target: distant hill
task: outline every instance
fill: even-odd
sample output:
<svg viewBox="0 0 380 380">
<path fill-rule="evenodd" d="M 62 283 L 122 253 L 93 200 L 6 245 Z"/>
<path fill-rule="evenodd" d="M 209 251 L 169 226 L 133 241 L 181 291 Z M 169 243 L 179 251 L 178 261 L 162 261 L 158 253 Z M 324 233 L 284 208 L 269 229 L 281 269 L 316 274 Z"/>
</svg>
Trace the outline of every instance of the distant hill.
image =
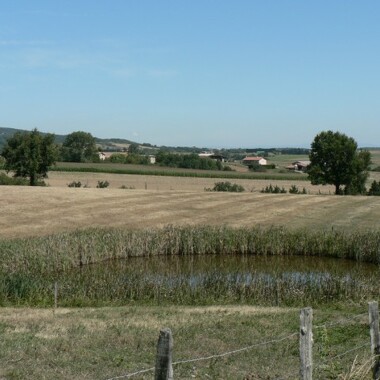
<svg viewBox="0 0 380 380">
<path fill-rule="evenodd" d="M 211 150 L 218 151 L 223 154 L 239 154 L 243 155 L 250 154 L 264 155 L 271 154 L 283 154 L 302 155 L 309 154 L 309 149 L 303 148 L 248 148 L 216 149 L 216 150 L 209 147 L 190 147 L 158 146 L 148 143 L 140 143 L 125 139 L 117 138 L 112 138 L 102 139 L 94 136 L 97 144 L 101 146 L 101 149 L 107 151 L 113 151 L 122 150 L 132 144 L 139 144 L 143 151 L 146 153 L 150 151 L 156 151 L 160 149 L 171 152 L 184 153 L 199 153 L 203 151 Z M 17 132 L 30 132 L 30 131 L 18 129 L 0 127 L 0 152 L 8 138 Z M 59 135 L 55 134 L 55 140 L 57 144 L 62 144 L 67 136 L 68 135 Z M 362 148 L 360 149 L 376 150 L 380 150 L 380 147 Z"/>
<path fill-rule="evenodd" d="M 4 128 L 0 127 L 0 150 L 4 144 L 5 144 L 7 139 L 13 135 L 14 133 L 20 131 L 20 132 L 23 130 L 19 130 L 10 128 Z"/>
<path fill-rule="evenodd" d="M 0 127 L 0 150 L 5 143 L 6 143 L 7 139 L 11 137 L 14 134 L 18 132 L 30 132 L 30 130 L 24 130 L 20 129 L 8 128 Z M 66 136 L 64 135 L 55 135 L 55 141 L 58 143 L 62 143 L 64 140 Z"/>
<path fill-rule="evenodd" d="M 115 148 L 122 145 L 129 145 L 134 142 L 130 140 L 117 138 L 102 139 L 95 137 L 96 143 L 103 146 L 107 146 L 111 147 L 114 146 Z M 12 128 L 8 128 L 0 127 L 0 151 L 5 144 L 8 138 L 17 132 L 31 132 L 28 130 L 16 129 Z M 55 140 L 57 144 L 62 144 L 64 141 L 67 135 L 59 135 L 55 134 Z"/>
</svg>

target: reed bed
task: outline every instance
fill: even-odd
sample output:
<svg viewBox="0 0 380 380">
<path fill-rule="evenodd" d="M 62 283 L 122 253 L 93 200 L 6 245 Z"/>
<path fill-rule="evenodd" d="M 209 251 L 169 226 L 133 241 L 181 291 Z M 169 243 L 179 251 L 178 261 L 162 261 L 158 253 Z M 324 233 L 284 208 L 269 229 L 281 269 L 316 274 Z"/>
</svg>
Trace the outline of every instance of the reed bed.
<svg viewBox="0 0 380 380">
<path fill-rule="evenodd" d="M 360 300 L 366 297 L 379 297 L 377 270 L 371 272 L 350 277 L 346 272 L 333 275 L 322 268 L 318 271 L 308 269 L 297 271 L 295 266 L 284 272 L 283 267 L 272 271 L 273 263 L 258 270 L 257 264 L 249 266 L 245 260 L 250 257 L 280 258 L 310 256 L 349 259 L 359 262 L 380 264 L 380 232 L 374 231 L 348 233 L 340 231 L 291 231 L 281 228 L 239 228 L 200 226 L 177 227 L 167 226 L 166 228 L 148 230 L 92 229 L 37 238 L 5 240 L 0 241 L 0 305 L 52 305 L 53 283 L 58 281 L 60 289 L 60 304 L 67 306 L 117 304 L 134 303 L 203 304 L 232 302 L 267 305 L 299 305 L 311 303 Z M 233 258 L 246 266 L 235 270 L 227 261 Z M 182 265 L 172 260 L 189 259 L 188 269 L 178 269 Z M 205 267 L 198 273 L 194 266 L 194 260 L 200 261 Z M 113 267 L 114 263 L 122 263 L 121 268 Z M 216 257 L 221 264 L 216 267 Z"/>
<path fill-rule="evenodd" d="M 380 231 L 356 231 L 348 232 L 341 230 L 318 231 L 304 230 L 288 230 L 282 227 L 264 228 L 235 228 L 224 226 L 168 226 L 161 229 L 132 230 L 118 229 L 88 229 L 42 237 L 19 239 L 0 239 L 0 269 L 9 273 L 16 272 L 44 273 L 66 270 L 71 268 L 103 261 L 133 257 L 146 257 L 168 255 L 287 255 L 330 257 L 348 259 L 376 264 L 380 264 Z"/>
</svg>

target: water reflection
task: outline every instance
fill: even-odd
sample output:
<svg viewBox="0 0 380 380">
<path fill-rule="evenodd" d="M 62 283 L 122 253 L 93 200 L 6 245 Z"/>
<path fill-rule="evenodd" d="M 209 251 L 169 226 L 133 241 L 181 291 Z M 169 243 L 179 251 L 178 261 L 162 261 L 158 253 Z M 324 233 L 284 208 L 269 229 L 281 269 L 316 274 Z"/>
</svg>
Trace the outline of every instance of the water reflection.
<svg viewBox="0 0 380 380">
<path fill-rule="evenodd" d="M 152 300 L 179 303 L 214 302 L 247 302 L 265 304 L 297 304 L 311 301 L 326 302 L 336 300 L 355 300 L 379 295 L 377 284 L 380 278 L 378 267 L 372 264 L 354 262 L 347 260 L 314 257 L 244 256 L 235 255 L 223 256 L 213 256 L 179 256 L 132 258 L 125 260 L 106 262 L 81 268 L 61 278 L 73 292 L 81 292 L 82 296 L 88 298 L 126 301 L 133 300 Z"/>
</svg>

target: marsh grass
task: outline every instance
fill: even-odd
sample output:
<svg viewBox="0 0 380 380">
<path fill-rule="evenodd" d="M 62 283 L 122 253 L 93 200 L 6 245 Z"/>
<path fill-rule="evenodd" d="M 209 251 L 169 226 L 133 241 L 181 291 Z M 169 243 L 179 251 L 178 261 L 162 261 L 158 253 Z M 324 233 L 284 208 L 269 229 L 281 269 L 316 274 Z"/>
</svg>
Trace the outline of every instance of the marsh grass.
<svg viewBox="0 0 380 380">
<path fill-rule="evenodd" d="M 117 229 L 93 229 L 37 238 L 6 240 L 0 241 L 0 304 L 5 305 L 39 305 L 44 306 L 52 304 L 52 286 L 56 280 L 60 285 L 60 301 L 62 305 L 73 306 L 136 303 L 199 304 L 210 304 L 224 302 L 232 302 L 267 305 L 300 305 L 311 302 L 315 304 L 352 300 L 359 301 L 366 298 L 380 296 L 379 291 L 375 285 L 378 281 L 378 277 L 362 275 L 350 278 L 346 273 L 334 276 L 321 272 L 306 271 L 299 274 L 289 275 L 280 270 L 275 271 L 261 270 L 247 264 L 247 272 L 233 269 L 227 261 L 237 256 L 242 263 L 250 256 L 279 257 L 292 256 L 341 258 L 370 263 L 379 264 L 380 233 L 375 231 L 349 233 L 334 231 L 315 232 L 309 231 L 290 231 L 280 228 L 261 229 L 200 226 L 179 227 L 169 226 L 163 229 L 141 230 L 136 231 Z M 202 262 L 207 270 L 203 270 L 200 277 L 194 272 L 194 266 L 190 265 L 187 274 L 176 270 L 180 265 L 179 261 L 181 257 Z M 112 266 L 114 262 L 120 262 L 121 270 Z M 215 257 L 219 258 L 220 265 L 215 267 Z"/>
<path fill-rule="evenodd" d="M 6 272 L 41 273 L 61 271 L 80 266 L 109 260 L 133 257 L 144 257 L 168 255 L 264 255 L 316 256 L 350 259 L 361 262 L 380 264 L 380 231 L 334 231 L 288 230 L 284 228 L 235 228 L 223 226 L 168 226 L 161 229 L 134 230 L 114 229 L 88 229 L 42 237 L 18 239 L 0 239 L 0 255 L 1 269 Z"/>
</svg>

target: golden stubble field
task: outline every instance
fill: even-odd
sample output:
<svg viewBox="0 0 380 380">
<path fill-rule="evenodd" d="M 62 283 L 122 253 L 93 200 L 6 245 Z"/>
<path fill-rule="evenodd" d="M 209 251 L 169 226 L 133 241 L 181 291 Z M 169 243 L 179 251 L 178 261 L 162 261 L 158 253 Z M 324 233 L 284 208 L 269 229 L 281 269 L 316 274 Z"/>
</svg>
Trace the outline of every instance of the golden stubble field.
<svg viewBox="0 0 380 380">
<path fill-rule="evenodd" d="M 0 237 L 23 237 L 44 235 L 90 227 L 111 227 L 144 228 L 162 227 L 169 224 L 176 225 L 195 225 L 263 226 L 280 225 L 289 228 L 343 228 L 347 229 L 372 228 L 380 228 L 380 197 L 369 197 L 333 196 L 331 187 L 312 187 L 307 181 L 297 182 L 299 188 L 306 187 L 311 194 L 305 195 L 279 194 L 261 194 L 260 189 L 272 181 L 240 180 L 232 180 L 251 190 L 243 193 L 220 193 L 203 191 L 205 187 L 211 187 L 219 180 L 214 179 L 102 174 L 82 173 L 51 173 L 48 180 L 49 187 L 20 187 L 0 186 Z M 87 184 L 90 188 L 68 188 L 67 183 L 77 180 Z M 96 188 L 97 180 L 108 180 L 111 184 L 109 188 L 103 189 Z M 279 181 L 279 186 L 286 188 L 295 182 Z M 119 189 L 123 185 L 135 189 Z"/>
</svg>

